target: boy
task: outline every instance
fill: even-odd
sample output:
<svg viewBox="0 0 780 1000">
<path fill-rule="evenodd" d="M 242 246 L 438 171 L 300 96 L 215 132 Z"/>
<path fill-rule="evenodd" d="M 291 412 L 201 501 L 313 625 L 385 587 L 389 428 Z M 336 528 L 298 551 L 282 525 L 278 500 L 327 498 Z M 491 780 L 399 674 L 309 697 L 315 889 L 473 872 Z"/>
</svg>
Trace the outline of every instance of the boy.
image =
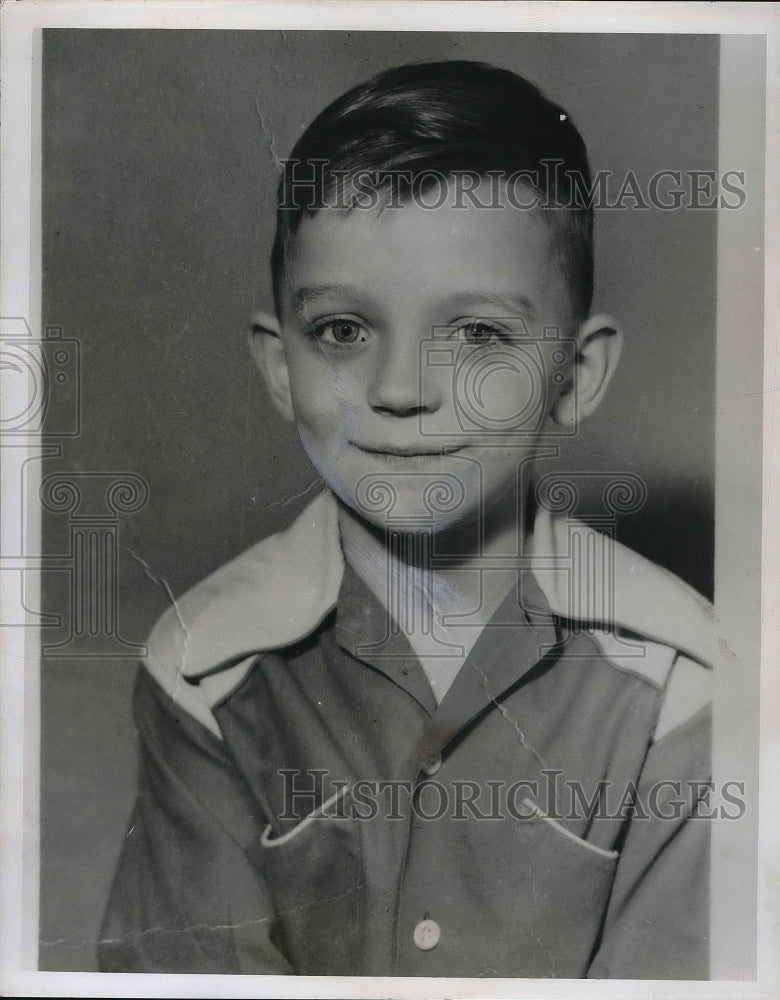
<svg viewBox="0 0 780 1000">
<path fill-rule="evenodd" d="M 707 604 L 678 580 L 606 538 L 545 508 L 543 491 L 529 489 L 529 469 L 600 403 L 618 360 L 621 333 L 610 316 L 592 316 L 592 213 L 578 194 L 590 184 L 585 146 L 568 116 L 517 75 L 479 64 L 454 61 L 393 69 L 346 94 L 315 119 L 284 166 L 272 263 L 276 313 L 257 316 L 250 344 L 278 411 L 296 424 L 305 451 L 328 485 L 290 529 L 252 548 L 178 600 L 155 627 L 134 702 L 143 751 L 140 787 L 99 945 L 103 970 L 432 976 L 705 978 L 707 973 L 707 822 L 696 821 L 696 799 L 708 780 L 709 618 Z"/>
</svg>

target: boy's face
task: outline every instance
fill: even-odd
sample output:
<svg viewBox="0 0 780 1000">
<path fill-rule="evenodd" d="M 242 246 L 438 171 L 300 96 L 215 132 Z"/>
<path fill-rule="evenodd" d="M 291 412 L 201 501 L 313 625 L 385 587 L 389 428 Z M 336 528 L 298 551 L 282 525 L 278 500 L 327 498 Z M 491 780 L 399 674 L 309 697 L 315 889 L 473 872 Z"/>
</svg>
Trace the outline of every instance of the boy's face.
<svg viewBox="0 0 780 1000">
<path fill-rule="evenodd" d="M 520 462 L 537 452 L 547 415 L 561 393 L 569 393 L 576 328 L 565 281 L 553 259 L 553 236 L 544 221 L 530 212 L 508 206 L 500 210 L 447 205 L 433 210 L 408 202 L 400 209 L 343 213 L 324 211 L 304 220 L 291 243 L 279 319 L 285 387 L 306 453 L 331 488 L 353 510 L 377 526 L 424 521 L 439 530 L 479 516 L 516 484 Z"/>
</svg>

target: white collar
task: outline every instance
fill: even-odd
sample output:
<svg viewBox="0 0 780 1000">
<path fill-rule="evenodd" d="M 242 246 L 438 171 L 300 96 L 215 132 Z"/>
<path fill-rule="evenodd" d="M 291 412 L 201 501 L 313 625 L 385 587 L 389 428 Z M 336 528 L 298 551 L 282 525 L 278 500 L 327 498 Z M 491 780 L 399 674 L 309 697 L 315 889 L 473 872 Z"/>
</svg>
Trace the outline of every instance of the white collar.
<svg viewBox="0 0 780 1000">
<path fill-rule="evenodd" d="M 146 664 L 153 675 L 177 682 L 181 678 L 194 680 L 225 669 L 252 654 L 289 645 L 311 633 L 335 606 L 344 570 L 335 499 L 327 489 L 316 497 L 288 529 L 261 541 L 203 580 L 166 610 L 150 635 Z M 535 520 L 530 557 L 534 574 L 554 614 L 584 624 L 619 627 L 677 649 L 709 666 L 714 660 L 714 612 L 708 602 L 678 578 L 616 542 L 578 522 L 540 510 Z M 599 565 L 611 567 L 613 582 L 594 590 L 585 566 L 573 571 L 572 551 L 587 538 L 596 539 Z"/>
</svg>

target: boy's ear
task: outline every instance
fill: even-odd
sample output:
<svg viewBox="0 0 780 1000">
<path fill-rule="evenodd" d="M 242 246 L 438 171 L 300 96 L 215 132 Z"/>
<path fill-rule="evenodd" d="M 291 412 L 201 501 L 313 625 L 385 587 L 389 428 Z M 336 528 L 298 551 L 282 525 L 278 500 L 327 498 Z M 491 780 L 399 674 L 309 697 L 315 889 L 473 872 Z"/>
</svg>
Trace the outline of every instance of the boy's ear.
<svg viewBox="0 0 780 1000">
<path fill-rule="evenodd" d="M 261 373 L 274 405 L 280 414 L 288 421 L 294 421 L 294 413 L 291 398 L 288 368 L 278 320 L 273 313 L 257 312 L 252 315 L 249 337 L 249 346 L 253 357 Z"/>
<path fill-rule="evenodd" d="M 585 321 L 580 328 L 577 338 L 579 348 L 569 379 L 555 401 L 551 411 L 551 418 L 557 423 L 564 426 L 575 425 L 595 411 L 602 399 L 612 378 L 621 354 L 623 341 L 622 332 L 613 318 L 605 314 L 598 314 Z"/>
</svg>

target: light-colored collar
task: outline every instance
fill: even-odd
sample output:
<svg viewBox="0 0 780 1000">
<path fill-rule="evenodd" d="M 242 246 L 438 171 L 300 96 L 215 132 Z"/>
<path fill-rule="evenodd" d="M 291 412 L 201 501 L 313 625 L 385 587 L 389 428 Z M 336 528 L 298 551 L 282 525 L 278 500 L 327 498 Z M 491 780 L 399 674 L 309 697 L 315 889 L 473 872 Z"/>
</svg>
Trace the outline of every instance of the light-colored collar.
<svg viewBox="0 0 780 1000">
<path fill-rule="evenodd" d="M 327 490 L 317 496 L 288 529 L 258 543 L 212 574 L 175 602 L 160 619 L 150 635 L 147 665 L 153 675 L 177 682 L 181 679 L 193 681 L 234 665 L 254 653 L 287 646 L 309 635 L 335 607 L 344 570 L 335 497 Z M 583 523 L 538 511 L 529 556 L 532 570 L 554 614 L 577 623 L 621 628 L 675 648 L 709 666 L 713 661 L 714 614 L 709 603 L 678 578 Z"/>
<path fill-rule="evenodd" d="M 336 604 L 344 567 L 340 542 L 335 497 L 327 490 L 317 496 L 288 529 L 261 541 L 210 575 L 181 597 L 160 617 L 149 638 L 147 662 L 153 674 L 172 671 L 191 680 L 216 671 L 254 652 L 287 646 L 311 633 Z"/>
</svg>

